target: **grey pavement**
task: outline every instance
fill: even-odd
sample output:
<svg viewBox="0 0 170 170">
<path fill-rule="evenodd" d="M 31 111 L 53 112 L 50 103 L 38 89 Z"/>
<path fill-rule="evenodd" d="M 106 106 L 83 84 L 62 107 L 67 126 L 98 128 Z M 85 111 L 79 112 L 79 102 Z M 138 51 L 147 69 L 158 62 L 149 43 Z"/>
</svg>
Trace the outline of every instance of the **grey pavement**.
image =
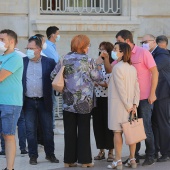
<svg viewBox="0 0 170 170">
<path fill-rule="evenodd" d="M 39 147 L 39 153 L 38 164 L 36 165 L 30 165 L 29 163 L 29 159 L 28 155 L 23 157 L 20 155 L 20 151 L 18 145 L 18 139 L 17 142 L 17 153 L 15 161 L 15 170 L 60 170 L 65 170 L 69 169 L 71 170 L 75 169 L 76 170 L 84 169 L 86 168 L 81 168 L 80 166 L 72 168 L 64 168 L 63 158 L 64 150 L 64 136 L 62 135 L 55 135 L 55 154 L 58 159 L 59 159 L 60 163 L 51 163 L 45 159 L 45 155 L 42 147 Z M 163 163 L 157 163 L 157 161 L 154 165 L 148 166 L 144 166 L 146 167 L 141 166 L 141 165 L 143 161 L 142 159 L 140 162 L 140 164 L 137 169 L 140 170 L 170 170 L 170 161 Z M 87 168 L 89 169 L 98 170 L 102 170 L 107 169 L 107 165 L 112 163 L 108 163 L 106 160 L 96 161 L 93 160 L 95 164 L 96 165 L 92 168 Z M 96 148 L 93 132 L 93 128 L 91 126 L 91 141 L 92 155 L 93 157 L 97 155 L 98 154 L 98 150 Z M 127 157 L 129 153 L 128 147 L 125 143 L 123 146 L 122 155 L 122 160 L 125 160 Z M 5 168 L 5 160 L 4 156 L 0 156 L 0 170 L 3 168 Z M 62 120 L 57 120 L 57 128 L 63 130 L 63 124 Z M 144 146 L 144 142 L 142 142 L 142 147 L 140 151 L 140 154 L 144 154 L 145 147 Z M 126 167 L 122 168 L 125 170 L 129 170 L 129 168 L 124 168 Z M 107 156 L 107 151 L 105 151 L 105 155 Z M 16 138 L 17 140 L 17 135 Z"/>
</svg>

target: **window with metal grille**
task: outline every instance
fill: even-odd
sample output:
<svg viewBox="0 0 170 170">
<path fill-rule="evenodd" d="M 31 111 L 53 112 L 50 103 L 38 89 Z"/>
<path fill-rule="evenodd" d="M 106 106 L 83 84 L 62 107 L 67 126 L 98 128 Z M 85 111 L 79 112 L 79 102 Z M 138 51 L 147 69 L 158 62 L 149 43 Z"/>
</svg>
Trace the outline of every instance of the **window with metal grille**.
<svg viewBox="0 0 170 170">
<path fill-rule="evenodd" d="M 60 14 L 67 15 L 71 15 L 69 14 L 78 15 L 106 15 L 104 14 L 111 15 L 121 15 L 121 4 L 122 0 L 40 0 L 40 13 L 43 14 L 57 14 L 62 15 Z"/>
</svg>

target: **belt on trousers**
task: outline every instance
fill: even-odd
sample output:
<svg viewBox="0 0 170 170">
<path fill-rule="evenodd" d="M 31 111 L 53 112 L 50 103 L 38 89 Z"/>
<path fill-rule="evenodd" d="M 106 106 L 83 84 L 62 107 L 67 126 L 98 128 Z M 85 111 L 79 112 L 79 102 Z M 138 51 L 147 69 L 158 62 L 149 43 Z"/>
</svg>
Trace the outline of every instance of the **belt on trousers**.
<svg viewBox="0 0 170 170">
<path fill-rule="evenodd" d="M 42 97 L 29 97 L 25 96 L 26 98 L 34 100 L 42 100 L 44 98 Z"/>
</svg>

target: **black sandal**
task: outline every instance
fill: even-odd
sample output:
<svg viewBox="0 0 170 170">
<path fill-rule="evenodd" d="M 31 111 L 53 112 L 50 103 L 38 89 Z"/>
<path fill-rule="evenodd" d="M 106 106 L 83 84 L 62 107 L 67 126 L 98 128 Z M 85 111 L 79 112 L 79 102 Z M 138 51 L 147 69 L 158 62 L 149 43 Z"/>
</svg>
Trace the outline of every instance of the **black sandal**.
<svg viewBox="0 0 170 170">
<path fill-rule="evenodd" d="M 100 160 L 105 159 L 105 152 L 101 151 L 100 151 L 98 155 L 94 157 L 94 160 Z"/>
</svg>

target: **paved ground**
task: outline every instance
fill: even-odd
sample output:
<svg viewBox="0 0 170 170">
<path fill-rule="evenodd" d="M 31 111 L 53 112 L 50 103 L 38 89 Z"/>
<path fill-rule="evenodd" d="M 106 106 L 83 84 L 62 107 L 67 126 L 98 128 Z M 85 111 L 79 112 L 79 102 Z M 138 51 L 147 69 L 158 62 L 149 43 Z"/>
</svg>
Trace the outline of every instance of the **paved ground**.
<svg viewBox="0 0 170 170">
<path fill-rule="evenodd" d="M 39 147 L 39 153 L 38 164 L 36 165 L 30 165 L 29 162 L 29 157 L 27 156 L 22 157 L 21 158 L 19 149 L 17 149 L 17 154 L 15 162 L 15 170 L 64 170 L 62 169 L 66 170 L 68 169 L 72 170 L 74 169 L 76 170 L 85 169 L 80 167 L 72 168 L 64 168 L 63 159 L 64 142 L 63 135 L 55 135 L 55 152 L 56 156 L 60 161 L 61 162 L 57 164 L 53 163 L 48 162 L 50 161 L 45 160 L 45 155 L 43 150 L 44 149 Z M 170 170 L 170 161 L 169 161 L 165 163 L 155 163 L 155 164 L 151 166 L 143 167 L 140 164 L 137 169 L 140 170 Z M 106 168 L 109 163 L 104 160 L 100 161 L 94 161 L 96 167 L 90 168 L 87 169 L 100 170 L 108 169 Z M 91 127 L 91 141 L 92 151 L 93 157 L 97 155 L 98 151 L 96 148 L 93 132 L 93 130 Z M 128 156 L 128 148 L 124 143 L 123 147 L 123 151 L 122 156 L 123 156 L 123 160 L 127 158 L 125 157 Z M 2 155 L 0 158 L 0 170 L 5 167 L 5 159 Z M 63 129 L 63 125 L 61 120 L 57 120 L 57 127 L 61 129 Z M 141 153 L 142 155 L 144 152 L 144 144 L 142 144 Z M 124 166 L 124 170 L 128 170 L 130 168 L 125 168 Z M 141 162 L 142 164 L 142 159 Z"/>
</svg>

